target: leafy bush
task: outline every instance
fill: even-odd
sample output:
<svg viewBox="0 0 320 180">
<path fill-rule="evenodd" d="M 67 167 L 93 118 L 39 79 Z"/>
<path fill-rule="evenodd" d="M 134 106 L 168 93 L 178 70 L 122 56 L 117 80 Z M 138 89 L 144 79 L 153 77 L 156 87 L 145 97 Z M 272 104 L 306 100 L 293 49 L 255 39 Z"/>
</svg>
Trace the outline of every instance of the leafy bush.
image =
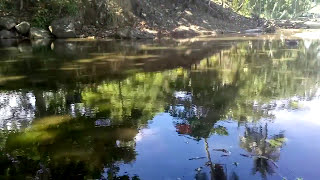
<svg viewBox="0 0 320 180">
<path fill-rule="evenodd" d="M 14 5 L 12 1 L 8 0 L 0 0 L 0 10 L 12 10 L 14 7 Z"/>
<path fill-rule="evenodd" d="M 32 19 L 32 25 L 36 27 L 39 27 L 44 28 L 48 27 L 51 22 L 54 18 L 54 15 L 47 9 L 38 9 L 36 13 L 34 15 Z"/>
<path fill-rule="evenodd" d="M 40 3 L 37 4 L 38 8 L 36 8 L 36 11 L 33 16 L 32 20 L 33 26 L 45 28 L 49 26 L 53 19 L 54 19 L 58 17 L 71 15 L 72 16 L 76 15 L 78 13 L 79 5 L 78 1 L 74 0 L 56 0 L 58 1 L 53 1 L 49 3 L 39 4 Z M 45 8 L 41 8 L 41 6 L 43 7 Z"/>
</svg>

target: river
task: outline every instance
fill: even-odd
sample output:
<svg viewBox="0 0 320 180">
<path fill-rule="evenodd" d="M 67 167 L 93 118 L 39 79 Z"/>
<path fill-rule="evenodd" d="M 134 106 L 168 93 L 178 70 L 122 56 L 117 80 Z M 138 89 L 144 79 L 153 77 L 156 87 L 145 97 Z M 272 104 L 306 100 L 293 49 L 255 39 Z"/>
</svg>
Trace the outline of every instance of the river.
<svg viewBox="0 0 320 180">
<path fill-rule="evenodd" d="M 304 38 L 279 34 L 255 36 L 224 36 L 216 38 L 200 38 L 181 40 L 139 40 L 135 41 L 113 40 L 50 40 L 26 41 L 0 40 L 0 178 L 31 179 L 166 179 L 195 179 L 199 180 L 212 179 L 218 180 L 257 179 L 296 179 L 315 180 L 319 178 L 320 152 L 320 110 L 320 41 L 315 38 Z"/>
</svg>

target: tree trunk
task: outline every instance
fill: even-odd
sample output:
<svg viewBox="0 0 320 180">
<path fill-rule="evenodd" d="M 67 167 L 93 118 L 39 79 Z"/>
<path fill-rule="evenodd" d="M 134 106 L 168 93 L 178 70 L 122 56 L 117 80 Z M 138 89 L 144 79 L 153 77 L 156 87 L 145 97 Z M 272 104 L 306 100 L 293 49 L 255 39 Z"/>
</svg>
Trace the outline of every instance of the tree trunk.
<svg viewBox="0 0 320 180">
<path fill-rule="evenodd" d="M 23 0 L 20 0 L 20 11 L 23 10 Z"/>
</svg>

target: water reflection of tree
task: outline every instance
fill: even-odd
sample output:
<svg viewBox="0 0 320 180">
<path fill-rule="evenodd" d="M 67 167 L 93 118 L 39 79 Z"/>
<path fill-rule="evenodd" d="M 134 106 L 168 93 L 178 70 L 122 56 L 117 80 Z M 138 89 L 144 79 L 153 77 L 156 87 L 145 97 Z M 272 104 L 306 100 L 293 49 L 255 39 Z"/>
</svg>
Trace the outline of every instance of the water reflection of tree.
<svg viewBox="0 0 320 180">
<path fill-rule="evenodd" d="M 36 129 L 4 135 L 8 141 L 3 142 L 4 152 L 13 152 L 10 156 L 32 159 L 30 169 L 23 172 L 34 173 L 31 168 L 40 161 L 47 162 L 48 160 L 42 158 L 49 157 L 58 164 L 46 164 L 50 169 L 59 169 L 50 173 L 59 175 L 69 171 L 81 169 L 81 174 L 89 174 L 96 178 L 103 168 L 109 169 L 111 174 L 115 175 L 117 170 L 116 161 L 128 161 L 134 159 L 134 147 L 127 143 L 132 141 L 134 134 L 126 142 L 123 148 L 118 148 L 120 137 L 112 135 L 117 133 L 110 127 L 122 129 L 131 128 L 135 130 L 146 125 L 156 113 L 166 111 L 178 119 L 176 125 L 179 132 L 190 135 L 198 139 L 207 138 L 213 134 L 228 135 L 227 129 L 215 123 L 222 119 L 232 119 L 244 123 L 249 120 L 255 121 L 264 117 L 268 118 L 272 117 L 268 113 L 273 107 L 264 109 L 263 105 L 268 104 L 274 99 L 285 99 L 297 95 L 302 97 L 313 98 L 316 87 L 315 83 L 319 78 L 317 60 L 315 50 L 319 44 L 313 43 L 307 50 L 293 49 L 287 50 L 287 46 L 278 41 L 256 41 L 258 42 L 243 43 L 219 54 L 209 57 L 199 64 L 192 66 L 190 70 L 178 69 L 163 72 L 145 73 L 129 73 L 124 76 L 117 74 L 102 74 L 98 77 L 95 70 L 76 70 L 60 74 L 49 70 L 44 73 L 34 74 L 28 77 L 31 83 L 27 83 L 22 80 L 16 81 L 8 80 L 2 88 L 16 88 L 17 84 L 33 92 L 36 100 L 35 106 L 37 119 L 32 123 L 36 124 L 43 122 L 43 118 L 55 115 L 66 115 L 70 114 L 76 118 L 59 124 L 55 127 L 51 125 L 41 130 Z M 272 160 L 271 152 L 275 153 L 270 145 L 277 145 L 277 140 L 273 141 L 269 139 L 263 140 L 266 135 L 256 130 L 249 130 L 245 138 L 255 137 L 251 141 L 261 140 L 259 147 L 255 149 L 254 153 L 260 149 L 260 154 Z M 31 69 L 49 68 L 53 62 L 47 64 L 38 59 L 36 63 L 31 63 Z M 265 159 L 261 158 L 257 162 L 256 170 L 268 173 Z M 16 70 L 11 75 L 21 72 L 25 69 L 26 63 L 20 63 L 17 68 L 7 64 L 9 68 Z M 56 159 L 57 154 L 61 154 L 60 149 L 71 153 Z M 55 81 L 43 80 L 43 77 L 50 77 L 55 74 Z M 122 151 L 129 146 L 129 157 Z M 65 157 L 75 161 L 71 163 L 63 161 Z M 51 141 L 42 140 L 39 136 L 48 137 Z M 104 152 L 108 149 L 118 153 L 114 154 Z M 28 137 L 24 143 L 20 142 L 21 137 Z M 82 154 L 92 159 L 83 159 Z M 57 83 L 57 79 L 64 80 Z M 81 162 L 74 162 L 79 158 Z M 20 162 L 27 161 L 21 158 Z M 63 63 L 58 63 L 60 68 Z M 57 167 L 61 163 L 61 169 Z M 116 159 L 110 160 L 111 156 Z M 179 96 L 177 92 L 184 95 Z M 93 171 L 94 167 L 98 171 Z M 109 136 L 113 138 L 105 138 Z"/>
<path fill-rule="evenodd" d="M 244 135 L 241 139 L 240 143 L 240 147 L 246 150 L 249 154 L 249 155 L 253 157 L 254 161 L 254 166 L 251 173 L 256 174 L 258 171 L 264 179 L 270 174 L 276 173 L 277 166 L 275 162 L 279 160 L 280 156 L 280 151 L 284 144 L 286 140 L 283 132 L 273 135 L 268 135 L 268 125 L 267 123 L 263 126 L 246 126 L 245 129 Z"/>
<path fill-rule="evenodd" d="M 190 98 L 175 97 L 172 101 L 170 109 L 168 111 L 171 115 L 180 119 L 185 120 L 184 124 L 185 123 L 189 124 L 191 129 L 189 135 L 200 139 L 209 137 L 213 133 L 220 132 L 218 133 L 227 134 L 226 130 L 220 126 L 213 126 L 226 113 L 226 109 L 236 96 L 238 90 L 237 83 L 237 77 L 235 77 L 233 82 L 227 85 L 223 84 L 219 78 L 217 78 L 215 71 L 210 71 L 208 72 L 197 72 L 191 73 L 187 81 L 185 81 L 192 84 L 192 86 L 184 88 L 184 92 L 188 92 L 188 95 Z M 237 72 L 234 76 L 238 76 Z"/>
<path fill-rule="evenodd" d="M 33 123 L 31 128 L 23 132 L 10 133 L 1 152 L 2 163 L 5 162 L 7 163 L 1 164 L 2 174 L 5 177 L 9 176 L 14 177 L 27 176 L 34 177 L 38 169 L 40 169 L 39 163 L 50 171 L 51 177 L 55 179 L 63 179 L 67 177 L 71 179 L 88 178 L 100 178 L 105 169 L 114 172 L 117 168 L 117 162 L 129 162 L 135 159 L 135 144 L 133 139 L 137 133 L 136 129 L 124 126 L 111 126 L 113 127 L 103 126 L 97 127 L 97 125 L 93 120 L 86 118 L 73 118 L 69 116 L 53 116 L 44 119 L 40 119 Z M 109 178 L 116 177 L 116 173 L 110 174 Z"/>
</svg>

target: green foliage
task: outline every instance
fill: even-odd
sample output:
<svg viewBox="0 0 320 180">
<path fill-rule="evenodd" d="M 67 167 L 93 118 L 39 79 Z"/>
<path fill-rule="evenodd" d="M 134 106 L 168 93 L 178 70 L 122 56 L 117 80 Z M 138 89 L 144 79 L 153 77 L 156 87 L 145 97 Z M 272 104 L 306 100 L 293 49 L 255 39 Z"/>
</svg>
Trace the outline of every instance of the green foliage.
<svg viewBox="0 0 320 180">
<path fill-rule="evenodd" d="M 51 3 L 37 4 L 38 7 L 35 10 L 32 20 L 33 26 L 44 28 L 48 27 L 52 21 L 54 19 L 58 17 L 67 15 L 74 16 L 78 14 L 79 10 L 79 5 L 77 1 L 75 0 L 59 0 Z"/>
<path fill-rule="evenodd" d="M 61 0 L 51 1 L 49 2 L 45 0 L 33 1 L 25 0 L 21 1 L 24 3 L 20 4 L 18 1 L 10 0 L 0 0 L 0 10 L 2 10 L 6 12 L 10 12 L 16 10 L 20 11 L 21 9 L 25 10 L 26 8 L 31 14 L 32 12 L 32 25 L 38 27 L 47 28 L 51 21 L 57 17 L 72 16 L 76 16 L 79 12 L 79 8 L 81 4 L 81 0 Z"/>
<path fill-rule="evenodd" d="M 14 7 L 14 5 L 12 1 L 6 0 L 0 0 L 0 10 L 12 10 Z"/>
<path fill-rule="evenodd" d="M 281 147 L 283 144 L 284 143 L 288 140 L 287 139 L 282 137 L 283 138 L 276 138 L 278 139 L 274 138 L 276 139 L 271 139 L 267 141 L 272 147 Z"/>
<path fill-rule="evenodd" d="M 54 2 L 49 6 L 55 7 L 53 8 L 59 9 L 59 13 L 70 15 L 76 15 L 78 12 L 79 8 L 79 4 L 80 4 L 79 0 L 59 0 Z"/>
<path fill-rule="evenodd" d="M 276 19 L 292 18 L 299 15 L 303 12 L 309 10 L 313 1 L 311 0 L 305 0 L 307 1 L 299 0 L 233 0 L 231 1 L 226 1 L 227 6 L 231 8 L 235 11 L 243 15 L 247 16 L 251 16 L 253 15 L 271 19 L 271 18 Z M 220 0 L 214 0 L 215 2 L 219 3 L 222 1 Z"/>
<path fill-rule="evenodd" d="M 36 27 L 47 28 L 50 24 L 51 22 L 54 18 L 52 13 L 47 9 L 39 9 L 34 15 L 32 19 L 32 25 Z"/>
</svg>

